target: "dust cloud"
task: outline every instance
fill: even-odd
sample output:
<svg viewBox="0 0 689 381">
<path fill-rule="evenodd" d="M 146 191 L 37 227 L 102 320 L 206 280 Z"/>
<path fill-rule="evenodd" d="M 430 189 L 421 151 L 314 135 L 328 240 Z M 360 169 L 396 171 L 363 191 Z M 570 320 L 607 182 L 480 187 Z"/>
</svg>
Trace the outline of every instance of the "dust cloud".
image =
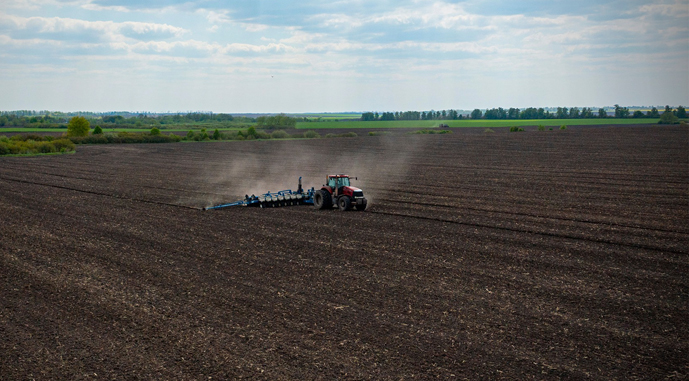
<svg viewBox="0 0 689 381">
<path fill-rule="evenodd" d="M 399 189 L 407 178 L 412 158 L 427 147 L 428 140 L 413 136 L 389 136 L 321 139 L 292 141 L 243 142 L 241 151 L 229 149 L 226 154 L 216 156 L 200 171 L 198 198 L 188 201 L 196 205 L 209 206 L 241 200 L 246 195 L 256 195 L 288 189 L 297 190 L 299 176 L 303 177 L 303 186 L 305 190 L 313 187 L 319 189 L 324 182 L 328 174 L 346 173 L 352 177 L 352 185 L 362 189 L 371 207 L 377 197 L 384 197 L 386 192 Z M 238 147 L 236 142 L 232 148 Z"/>
</svg>

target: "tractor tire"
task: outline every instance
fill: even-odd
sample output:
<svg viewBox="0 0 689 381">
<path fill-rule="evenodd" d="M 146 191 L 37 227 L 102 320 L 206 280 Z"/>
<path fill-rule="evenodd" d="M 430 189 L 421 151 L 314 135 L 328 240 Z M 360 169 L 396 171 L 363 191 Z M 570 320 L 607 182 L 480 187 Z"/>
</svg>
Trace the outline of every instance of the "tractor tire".
<svg viewBox="0 0 689 381">
<path fill-rule="evenodd" d="M 367 203 L 365 203 L 361 205 L 357 205 L 356 208 L 357 211 L 364 211 L 366 209 L 367 205 Z"/>
<path fill-rule="evenodd" d="M 329 192 L 321 189 L 315 192 L 314 197 L 314 207 L 319 210 L 330 208 L 332 205 L 332 201 L 331 196 Z"/>
<path fill-rule="evenodd" d="M 348 196 L 343 196 L 338 199 L 338 206 L 341 211 L 346 211 L 350 209 L 351 209 L 351 201 Z"/>
</svg>

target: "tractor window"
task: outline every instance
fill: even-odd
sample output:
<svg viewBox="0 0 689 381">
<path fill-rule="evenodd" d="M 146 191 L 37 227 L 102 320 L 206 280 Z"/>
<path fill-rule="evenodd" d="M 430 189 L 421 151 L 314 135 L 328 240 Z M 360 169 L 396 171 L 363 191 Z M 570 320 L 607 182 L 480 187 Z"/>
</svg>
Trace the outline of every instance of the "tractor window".
<svg viewBox="0 0 689 381">
<path fill-rule="evenodd" d="M 350 186 L 349 178 L 345 178 L 340 178 L 340 186 Z"/>
<path fill-rule="evenodd" d="M 336 188 L 336 178 L 332 177 L 329 177 L 328 180 L 328 186 L 330 186 L 332 188 Z"/>
</svg>

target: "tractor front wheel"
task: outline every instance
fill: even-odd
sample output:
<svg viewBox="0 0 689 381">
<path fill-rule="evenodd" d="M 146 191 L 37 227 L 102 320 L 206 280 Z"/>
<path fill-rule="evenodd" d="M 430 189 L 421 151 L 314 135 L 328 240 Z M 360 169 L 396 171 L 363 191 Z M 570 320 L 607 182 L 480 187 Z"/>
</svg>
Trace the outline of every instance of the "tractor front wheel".
<svg viewBox="0 0 689 381">
<path fill-rule="evenodd" d="M 339 209 L 342 211 L 346 211 L 350 209 L 351 207 L 351 201 L 348 196 L 343 196 L 339 198 L 338 203 Z"/>
<path fill-rule="evenodd" d="M 319 210 L 324 209 L 331 207 L 332 203 L 331 196 L 329 192 L 322 189 L 315 192 L 314 197 L 314 204 L 315 208 Z"/>
</svg>

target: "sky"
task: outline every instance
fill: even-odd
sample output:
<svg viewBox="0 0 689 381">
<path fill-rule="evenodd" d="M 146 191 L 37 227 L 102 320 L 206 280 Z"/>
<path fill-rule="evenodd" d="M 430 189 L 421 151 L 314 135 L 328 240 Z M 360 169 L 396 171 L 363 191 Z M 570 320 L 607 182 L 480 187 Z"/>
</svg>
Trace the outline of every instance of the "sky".
<svg viewBox="0 0 689 381">
<path fill-rule="evenodd" d="M 689 0 L 584 0 L 574 1 L 552 0 L 384 0 L 376 1 L 354 0 L 199 0 L 147 1 L 125 0 L 0 0 L 0 110 L 111 111 L 270 113 L 430 110 L 505 107 L 565 107 L 667 105 L 689 105 Z"/>
</svg>

